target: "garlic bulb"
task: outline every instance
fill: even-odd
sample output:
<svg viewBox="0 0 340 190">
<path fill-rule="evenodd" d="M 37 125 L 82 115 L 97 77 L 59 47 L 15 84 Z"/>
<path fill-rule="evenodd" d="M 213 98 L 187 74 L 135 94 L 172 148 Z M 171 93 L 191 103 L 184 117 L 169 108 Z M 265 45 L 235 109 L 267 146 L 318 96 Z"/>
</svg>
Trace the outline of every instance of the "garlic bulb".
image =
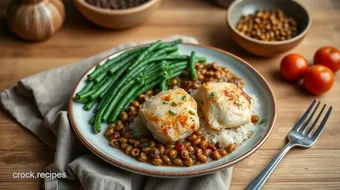
<svg viewBox="0 0 340 190">
<path fill-rule="evenodd" d="M 63 4 L 61 0 L 12 0 L 12 1 L 7 10 L 7 14 L 6 15 L 8 24 L 12 31 L 21 37 L 27 40 L 31 40 L 38 41 L 47 39 L 60 29 L 64 21 L 65 15 L 65 9 Z"/>
</svg>

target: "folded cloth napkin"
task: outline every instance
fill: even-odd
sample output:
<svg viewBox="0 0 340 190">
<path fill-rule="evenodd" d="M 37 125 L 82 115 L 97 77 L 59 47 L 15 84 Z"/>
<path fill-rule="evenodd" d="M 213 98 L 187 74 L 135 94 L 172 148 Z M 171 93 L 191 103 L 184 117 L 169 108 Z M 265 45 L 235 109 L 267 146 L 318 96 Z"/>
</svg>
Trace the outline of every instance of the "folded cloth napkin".
<svg viewBox="0 0 340 190">
<path fill-rule="evenodd" d="M 79 140 L 72 129 L 68 118 L 67 107 L 68 99 L 76 83 L 84 73 L 93 65 L 105 57 L 122 49 L 152 42 L 153 41 L 145 41 L 141 42 L 123 44 L 99 54 L 66 66 L 46 71 L 23 79 L 18 82 L 17 86 L 13 86 L 1 93 L 1 101 L 4 107 L 22 126 L 30 131 L 50 147 L 55 150 L 54 163 L 46 167 L 46 171 L 50 171 L 58 173 L 66 173 L 67 178 L 44 178 L 44 186 L 46 190 L 65 189 L 87 189 L 92 190 L 111 189 L 138 190 L 136 189 L 185 190 L 191 189 L 198 190 L 210 190 L 229 189 L 231 178 L 232 168 L 223 169 L 215 173 L 203 176 L 190 178 L 170 179 L 151 177 L 135 174 L 118 168 L 103 161 L 90 152 Z M 194 43 L 198 43 L 196 39 L 190 37 L 177 35 L 162 39 L 165 41 L 169 41 L 180 38 L 185 42 Z"/>
</svg>

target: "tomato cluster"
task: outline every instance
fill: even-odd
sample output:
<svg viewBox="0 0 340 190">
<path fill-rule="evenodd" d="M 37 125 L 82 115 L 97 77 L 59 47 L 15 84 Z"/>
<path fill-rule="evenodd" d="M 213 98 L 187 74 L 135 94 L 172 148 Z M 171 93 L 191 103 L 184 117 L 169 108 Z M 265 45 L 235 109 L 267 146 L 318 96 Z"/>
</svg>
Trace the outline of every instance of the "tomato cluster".
<svg viewBox="0 0 340 190">
<path fill-rule="evenodd" d="M 312 93 L 317 95 L 322 94 L 330 90 L 334 83 L 334 76 L 333 72 L 337 72 L 340 68 L 340 50 L 336 49 L 337 48 L 327 46 L 321 48 L 315 53 L 314 58 L 314 65 L 309 68 L 308 62 L 302 55 L 298 54 L 290 54 L 284 57 L 281 62 L 280 71 L 281 75 L 286 79 L 290 81 L 295 81 L 299 80 L 303 78 L 304 85 L 307 90 Z"/>
</svg>

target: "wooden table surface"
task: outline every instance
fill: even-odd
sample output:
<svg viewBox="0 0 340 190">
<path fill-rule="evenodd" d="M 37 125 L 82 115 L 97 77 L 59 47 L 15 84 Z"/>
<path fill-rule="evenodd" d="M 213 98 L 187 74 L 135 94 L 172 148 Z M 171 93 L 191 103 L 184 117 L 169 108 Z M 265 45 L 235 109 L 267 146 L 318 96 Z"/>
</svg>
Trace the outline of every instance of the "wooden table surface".
<svg viewBox="0 0 340 190">
<path fill-rule="evenodd" d="M 6 24 L 4 16 L 9 0 L 1 0 L 0 5 L 0 87 L 1 91 L 15 84 L 20 79 L 44 70 L 70 64 L 76 61 L 98 53 L 114 46 L 125 42 L 160 38 L 176 34 L 190 35 L 196 38 L 202 43 L 217 47 L 233 53 L 243 58 L 251 64 L 268 80 L 276 98 L 278 110 L 278 115 L 275 127 L 267 142 L 257 151 L 248 158 L 234 167 L 231 185 L 231 189 L 242 189 L 256 177 L 285 144 L 287 134 L 312 100 L 317 98 L 335 107 L 323 133 L 315 145 L 309 149 L 295 148 L 284 158 L 265 185 L 263 189 L 340 189 L 340 100 L 340 76 L 337 72 L 335 84 L 331 91 L 322 96 L 316 97 L 305 92 L 301 86 L 288 83 L 280 78 L 278 72 L 279 64 L 282 56 L 269 59 L 258 58 L 245 52 L 232 41 L 224 23 L 226 10 L 218 7 L 207 0 L 164 0 L 160 7 L 148 21 L 135 28 L 119 31 L 108 30 L 95 26 L 82 17 L 71 2 L 66 3 L 67 13 L 65 24 L 57 34 L 47 41 L 36 43 L 27 42 L 20 39 L 10 32 Z M 0 189 L 38 189 L 41 185 L 41 179 L 13 179 L 12 172 L 40 172 L 53 161 L 53 151 L 46 146 L 29 132 L 17 124 L 6 112 L 1 109 L 0 118 Z M 313 22 L 310 32 L 301 44 L 292 51 L 302 54 L 311 60 L 314 53 L 320 46 L 331 45 L 340 48 L 340 0 L 301 0 L 311 14 Z"/>
</svg>

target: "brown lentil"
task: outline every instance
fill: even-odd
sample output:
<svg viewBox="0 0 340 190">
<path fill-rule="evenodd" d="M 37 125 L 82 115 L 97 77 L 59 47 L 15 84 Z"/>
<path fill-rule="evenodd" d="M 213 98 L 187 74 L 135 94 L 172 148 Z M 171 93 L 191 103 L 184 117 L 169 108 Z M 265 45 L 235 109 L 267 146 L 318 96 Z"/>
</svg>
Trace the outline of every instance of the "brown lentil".
<svg viewBox="0 0 340 190">
<path fill-rule="evenodd" d="M 149 147 L 151 148 L 155 148 L 156 146 L 156 142 L 152 140 L 152 141 L 149 142 Z"/>
<path fill-rule="evenodd" d="M 234 146 L 233 144 L 229 144 L 227 147 L 227 152 L 229 153 L 233 152 Z"/>
<path fill-rule="evenodd" d="M 152 164 L 157 166 L 162 164 L 163 163 L 162 159 L 158 158 L 154 158 L 152 161 Z"/>
<path fill-rule="evenodd" d="M 203 135 L 202 131 L 198 131 L 200 130 L 196 131 L 194 133 L 196 134 L 194 135 L 201 136 Z"/>
<path fill-rule="evenodd" d="M 193 145 L 197 145 L 201 142 L 201 138 L 199 138 L 195 139 L 192 143 Z"/>
<path fill-rule="evenodd" d="M 221 149 L 220 151 L 219 149 L 219 154 L 223 157 L 227 155 L 228 153 L 225 149 Z"/>
<path fill-rule="evenodd" d="M 119 120 L 117 121 L 117 125 L 123 125 L 124 124 L 123 121 Z"/>
<path fill-rule="evenodd" d="M 160 153 L 158 149 L 156 148 L 152 148 L 150 154 L 152 157 L 157 158 L 159 157 Z"/>
<path fill-rule="evenodd" d="M 211 149 L 205 149 L 204 151 L 203 149 L 203 154 L 208 157 L 211 155 L 212 151 Z"/>
<path fill-rule="evenodd" d="M 203 153 L 203 150 L 199 148 L 195 151 L 195 152 L 197 156 Z"/>
<path fill-rule="evenodd" d="M 200 154 L 198 155 L 197 156 L 198 160 L 201 162 L 205 163 L 207 161 L 207 157 L 205 155 L 201 154 Z"/>
<path fill-rule="evenodd" d="M 136 108 L 133 106 L 129 106 L 128 109 L 130 112 L 136 111 Z"/>
<path fill-rule="evenodd" d="M 187 150 L 183 149 L 182 149 L 180 153 L 182 158 L 184 159 L 189 157 L 189 152 Z"/>
<path fill-rule="evenodd" d="M 140 146 L 140 141 L 138 141 L 136 140 L 133 145 L 135 148 L 139 148 Z"/>
<path fill-rule="evenodd" d="M 130 146 L 126 143 L 121 143 L 121 149 L 124 150 L 128 147 L 126 146 Z"/>
<path fill-rule="evenodd" d="M 149 154 L 151 150 L 151 148 L 149 147 L 145 147 L 141 149 L 143 150 L 142 151 L 146 153 L 147 154 Z"/>
<path fill-rule="evenodd" d="M 218 151 L 213 151 L 211 154 L 211 158 L 214 160 L 218 160 L 222 157 L 221 156 Z"/>
<path fill-rule="evenodd" d="M 199 145 L 201 149 L 205 150 L 206 149 L 208 144 L 207 141 L 201 141 Z"/>
<path fill-rule="evenodd" d="M 171 85 L 177 85 L 178 84 L 178 80 L 175 78 L 171 80 Z"/>
<path fill-rule="evenodd" d="M 192 134 L 188 136 L 188 139 L 192 142 L 197 139 L 197 136 L 194 134 Z"/>
<path fill-rule="evenodd" d="M 114 128 L 108 128 L 105 132 L 105 134 L 104 135 L 108 137 L 109 136 L 111 136 L 114 132 Z"/>
<path fill-rule="evenodd" d="M 115 131 L 119 131 L 118 132 L 122 130 L 124 127 L 124 125 L 122 124 L 117 124 L 117 128 L 116 126 Z"/>
<path fill-rule="evenodd" d="M 126 138 L 122 137 L 118 139 L 120 143 L 127 143 L 128 142 Z"/>
<path fill-rule="evenodd" d="M 117 139 L 113 139 L 110 141 L 110 145 L 115 148 L 119 148 L 120 144 L 120 143 Z"/>
<path fill-rule="evenodd" d="M 169 151 L 169 157 L 171 158 L 175 158 L 176 157 L 178 153 L 176 152 L 178 151 L 173 149 Z"/>
<path fill-rule="evenodd" d="M 185 147 L 191 145 L 191 142 L 189 141 L 185 141 L 183 144 Z"/>
<path fill-rule="evenodd" d="M 175 160 L 174 158 L 172 162 L 176 165 L 179 166 L 183 166 L 183 161 L 181 159 L 177 158 L 175 158 Z"/>
<path fill-rule="evenodd" d="M 131 155 L 134 157 L 138 156 L 140 152 L 141 151 L 137 148 L 133 148 L 131 152 Z"/>
<path fill-rule="evenodd" d="M 193 161 L 192 158 L 188 157 L 189 158 L 184 159 L 184 164 L 187 166 L 192 166 L 193 165 Z"/>
<path fill-rule="evenodd" d="M 162 155 L 162 159 L 165 163 L 170 164 L 171 164 L 171 162 L 170 158 L 166 155 Z"/>
<path fill-rule="evenodd" d="M 186 150 L 187 150 L 192 153 L 195 151 L 193 147 L 191 145 L 187 145 L 189 146 L 186 146 Z"/>
<path fill-rule="evenodd" d="M 131 145 L 128 145 L 125 150 L 125 154 L 129 155 L 131 152 L 133 148 Z"/>
<path fill-rule="evenodd" d="M 296 36 L 297 32 L 297 23 L 291 18 L 287 17 L 281 10 L 258 10 L 255 14 L 251 14 L 246 16 L 242 16 L 239 20 L 236 27 L 241 33 L 255 39 L 267 41 L 281 41 L 292 38 L 292 37 Z"/>
<path fill-rule="evenodd" d="M 158 144 L 157 147 L 157 148 L 159 151 L 160 155 L 163 155 L 165 151 L 165 149 L 163 145 L 162 144 Z"/>
<path fill-rule="evenodd" d="M 139 105 L 140 106 L 139 102 L 135 100 L 135 101 L 132 102 L 131 105 L 138 109 Z"/>
<path fill-rule="evenodd" d="M 142 143 L 150 141 L 148 139 L 143 137 L 143 138 L 140 139 L 141 144 Z"/>
<path fill-rule="evenodd" d="M 120 115 L 120 119 L 123 121 L 127 121 L 128 119 L 128 114 L 125 112 L 121 112 Z"/>
<path fill-rule="evenodd" d="M 133 145 L 136 140 L 137 139 L 131 138 L 128 139 L 129 144 Z"/>
<path fill-rule="evenodd" d="M 144 162 L 148 161 L 147 160 L 147 155 L 143 152 L 141 152 L 139 157 L 139 161 Z"/>
</svg>

